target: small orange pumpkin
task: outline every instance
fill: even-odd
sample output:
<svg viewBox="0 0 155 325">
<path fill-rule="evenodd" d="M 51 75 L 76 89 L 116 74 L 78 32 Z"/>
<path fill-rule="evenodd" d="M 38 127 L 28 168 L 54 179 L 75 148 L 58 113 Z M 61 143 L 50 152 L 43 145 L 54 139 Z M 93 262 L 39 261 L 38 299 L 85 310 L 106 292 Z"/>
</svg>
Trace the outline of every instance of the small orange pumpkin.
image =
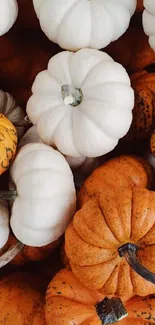
<svg viewBox="0 0 155 325">
<path fill-rule="evenodd" d="M 61 238 L 45 246 L 39 247 L 23 246 L 25 245 L 21 244 L 12 234 L 9 237 L 8 241 L 1 251 L 0 258 L 0 267 L 4 266 L 5 265 L 10 262 L 11 264 L 20 266 L 26 264 L 30 262 L 34 262 L 44 260 L 54 251 L 56 247 L 58 247 L 61 242 Z"/>
<path fill-rule="evenodd" d="M 145 34 L 143 30 L 142 26 L 134 24 L 136 25 L 131 25 L 126 32 L 126 33 L 121 36 L 118 40 L 113 42 L 106 48 L 106 52 L 116 61 L 120 63 L 130 72 L 135 72 L 144 68 L 154 63 L 155 63 L 155 53 L 151 48 L 148 42 L 148 38 Z M 135 20 L 137 20 L 137 17 L 135 17 Z"/>
<path fill-rule="evenodd" d="M 10 164 L 14 158 L 16 152 L 17 142 L 17 133 L 16 129 L 10 121 L 2 114 L 0 114 L 0 175 L 6 171 L 9 168 Z"/>
<path fill-rule="evenodd" d="M 91 289 L 98 290 L 105 295 L 112 295 L 116 294 L 120 296 L 125 295 L 126 291 L 130 295 L 146 296 L 155 292 L 155 211 L 155 192 L 142 188 L 138 188 L 132 189 L 128 187 L 119 187 L 115 189 L 105 189 L 100 196 L 98 200 L 89 200 L 80 210 L 75 213 L 73 220 L 69 225 L 65 234 L 65 251 L 68 258 L 70 266 L 75 276 L 87 287 Z"/>
<path fill-rule="evenodd" d="M 16 273 L 3 278 L 0 281 L 0 325 L 10 325 L 14 324 L 23 325 L 46 325 L 44 310 L 44 291 L 42 288 L 42 281 L 29 274 L 25 273 Z"/>
<path fill-rule="evenodd" d="M 133 87 L 135 94 L 135 105 L 133 111 L 133 121 L 129 131 L 125 137 L 124 139 L 128 140 L 139 139 L 149 139 L 149 138 L 152 133 L 154 127 L 155 117 L 155 111 L 154 107 L 155 103 L 155 73 L 149 71 L 154 68 L 151 65 L 149 68 L 148 66 L 148 71 L 146 70 L 141 71 L 136 73 L 132 75 L 131 76 L 132 87 Z"/>
<path fill-rule="evenodd" d="M 107 186 L 113 187 L 120 186 L 142 187 L 146 187 L 150 189 L 152 185 L 153 173 L 153 169 L 149 162 L 140 157 L 125 155 L 121 155 L 123 156 L 116 157 L 108 161 L 96 169 L 92 173 L 85 181 L 78 194 L 78 207 L 82 206 L 87 200 L 94 198 L 98 198 L 99 196 Z"/>
<path fill-rule="evenodd" d="M 61 270 L 54 278 L 50 283 L 47 289 L 46 296 L 45 313 L 47 325 L 74 325 L 101 325 L 110 323 L 110 319 L 108 319 L 108 312 L 106 315 L 106 303 L 110 305 L 110 301 L 97 291 L 92 291 L 83 286 L 73 274 L 71 271 L 65 270 Z M 150 296 L 143 298 L 137 296 L 124 303 L 126 311 L 128 312 L 128 316 L 120 321 L 118 324 L 123 325 L 151 325 L 155 324 L 155 301 L 154 296 Z M 112 300 L 115 304 L 117 300 Z M 117 303 L 115 306 L 119 306 Z"/>
</svg>

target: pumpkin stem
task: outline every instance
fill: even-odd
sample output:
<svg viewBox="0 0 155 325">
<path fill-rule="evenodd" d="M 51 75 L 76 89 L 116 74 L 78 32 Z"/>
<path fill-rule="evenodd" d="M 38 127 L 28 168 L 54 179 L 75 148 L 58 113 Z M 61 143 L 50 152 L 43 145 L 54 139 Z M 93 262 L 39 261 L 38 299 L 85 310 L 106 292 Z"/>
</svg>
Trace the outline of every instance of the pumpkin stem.
<svg viewBox="0 0 155 325">
<path fill-rule="evenodd" d="M 0 191 L 0 199 L 3 200 L 13 200 L 14 201 L 18 195 L 17 191 L 15 190 L 9 190 L 7 191 Z"/>
<path fill-rule="evenodd" d="M 0 256 L 0 268 L 4 267 L 6 265 L 18 255 L 20 251 L 24 248 L 24 244 L 20 243 L 22 242 L 17 241 L 17 243 L 8 249 L 4 254 Z"/>
<path fill-rule="evenodd" d="M 103 325 L 108 324 L 112 324 L 125 318 L 128 314 L 120 298 L 112 298 L 110 299 L 106 297 L 105 299 L 98 303 L 97 304 L 95 307 L 96 307 L 96 311 Z"/>
<path fill-rule="evenodd" d="M 78 88 L 76 88 L 71 85 L 68 85 L 66 84 L 61 87 L 61 92 L 63 100 L 65 105 L 70 105 L 74 107 L 79 105 L 82 102 L 83 96 L 82 90 Z"/>
<path fill-rule="evenodd" d="M 154 284 L 155 284 L 155 273 L 154 273 L 150 271 L 140 263 L 137 259 L 137 252 L 139 248 L 135 244 L 127 243 L 118 248 L 118 250 L 120 257 L 124 257 L 125 258 L 127 262 L 134 271 L 146 280 Z"/>
<path fill-rule="evenodd" d="M 25 127 L 23 126 L 28 126 L 32 124 L 32 122 L 30 121 L 28 116 L 24 116 L 26 117 L 21 121 L 19 121 L 15 123 L 13 123 L 15 127 L 23 127 L 21 126 Z"/>
</svg>

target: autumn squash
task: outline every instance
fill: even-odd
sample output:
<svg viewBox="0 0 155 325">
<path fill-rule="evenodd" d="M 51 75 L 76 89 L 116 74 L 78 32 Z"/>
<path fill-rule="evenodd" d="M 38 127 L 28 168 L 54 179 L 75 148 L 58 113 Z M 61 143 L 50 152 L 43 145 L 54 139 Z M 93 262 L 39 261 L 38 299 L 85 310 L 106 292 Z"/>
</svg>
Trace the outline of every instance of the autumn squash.
<svg viewBox="0 0 155 325">
<path fill-rule="evenodd" d="M 18 8 L 17 1 L 15 0 L 1 0 L 0 3 L 0 36 L 8 32 L 13 25 L 16 20 L 18 12 Z"/>
<path fill-rule="evenodd" d="M 78 203 L 79 207 L 89 200 L 93 198 L 98 198 L 99 196 L 104 190 L 107 186 L 112 188 L 120 186 L 140 187 L 144 187 L 151 188 L 153 179 L 153 171 L 152 167 L 147 160 L 137 156 L 122 155 L 109 160 L 92 172 L 92 173 L 85 181 L 78 194 Z"/>
<path fill-rule="evenodd" d="M 9 212 L 8 205 L 7 201 L 1 200 L 0 201 L 0 249 L 2 249 L 6 243 L 7 243 L 10 231 L 9 224 Z"/>
<path fill-rule="evenodd" d="M 27 273 L 15 273 L 6 277 L 5 277 L 0 280 L 0 325 L 10 325 L 14 324 L 23 325 L 46 325 L 44 309 L 44 291 L 41 279 L 33 276 Z"/>
<path fill-rule="evenodd" d="M 17 142 L 17 133 L 16 129 L 10 121 L 2 114 L 0 114 L 0 175 L 6 171 L 9 167 L 14 158 L 16 152 Z"/>
<path fill-rule="evenodd" d="M 144 0 L 144 5 L 145 9 L 143 13 L 143 27 L 145 32 L 148 37 L 149 35 L 149 43 L 152 49 L 155 51 L 155 26 L 154 28 L 155 22 L 155 4 L 154 0 Z"/>
<path fill-rule="evenodd" d="M 22 107 L 18 106 L 15 100 L 12 95 L 6 92 L 3 92 L 1 89 L 0 92 L 0 113 L 2 114 L 9 119 L 16 128 L 18 136 L 19 139 L 22 135 L 23 137 L 25 127 L 24 126 L 28 125 L 28 121 L 26 124 L 26 120 L 24 124 L 25 113 Z"/>
<path fill-rule="evenodd" d="M 123 300 L 124 308 L 119 303 L 117 299 L 110 299 L 107 297 L 96 291 L 92 291 L 83 286 L 73 274 L 71 271 L 66 270 L 62 270 L 56 274 L 52 281 L 50 282 L 46 292 L 46 296 L 45 313 L 47 325 L 68 325 L 72 324 L 77 325 L 82 325 L 86 324 L 93 325 L 116 324 L 118 318 L 114 319 L 110 319 L 106 305 L 112 306 L 112 302 L 115 302 L 115 306 L 120 306 L 122 311 L 124 311 L 124 318 L 117 324 L 124 325 L 151 325 L 155 324 L 155 296 L 148 296 L 144 298 L 136 296 L 127 301 Z M 114 308 L 112 314 L 114 317 L 114 311 L 118 310 Z M 128 315 L 125 315 L 125 308 Z M 111 310 L 109 307 L 109 313 Z"/>
<path fill-rule="evenodd" d="M 155 292 L 155 240 L 154 236 L 155 228 L 155 192 L 142 188 L 119 187 L 114 189 L 108 188 L 103 191 L 98 200 L 91 200 L 85 203 L 81 209 L 75 213 L 73 220 L 67 228 L 65 235 L 65 251 L 69 259 L 69 263 L 74 274 L 85 286 L 92 289 L 99 290 L 106 295 L 124 295 L 127 290 L 129 295 L 136 294 L 134 295 L 145 296 Z"/>
<path fill-rule="evenodd" d="M 101 156 L 112 150 L 117 144 L 119 139 L 125 135 L 129 129 L 132 119 L 132 111 L 134 104 L 134 93 L 130 85 L 130 80 L 128 75 L 124 68 L 105 53 L 94 49 L 83 49 L 75 53 L 64 51 L 51 58 L 48 65 L 48 69 L 38 74 L 33 84 L 32 89 L 33 94 L 30 98 L 27 104 L 27 113 L 30 120 L 37 128 L 38 134 L 43 142 L 49 145 L 54 146 L 63 154 L 69 156 L 77 158 L 82 156 L 91 157 L 96 157 Z"/>
<path fill-rule="evenodd" d="M 0 268 L 1 268 L 10 263 L 11 265 L 20 266 L 27 264 L 31 262 L 36 262 L 45 260 L 48 256 L 52 254 L 56 248 L 60 245 L 62 238 L 60 238 L 47 245 L 41 247 L 37 247 L 29 246 L 24 245 L 17 240 L 13 234 L 10 234 L 8 240 L 1 250 L 0 253 Z"/>
<path fill-rule="evenodd" d="M 102 2 L 77 1 L 73 0 L 67 3 L 60 0 L 51 0 L 49 1 L 45 0 L 38 2 L 38 0 L 33 0 L 35 10 L 40 23 L 41 28 L 48 38 L 52 41 L 59 44 L 60 47 L 72 51 L 76 51 L 82 48 L 91 48 L 98 49 L 103 48 L 113 41 L 117 39 L 125 32 L 129 25 L 130 19 L 136 8 L 136 0 L 123 0 L 125 1 L 118 0 L 111 2 L 103 0 Z"/>
<path fill-rule="evenodd" d="M 147 68 L 146 69 L 136 73 L 132 74 L 131 77 L 132 86 L 134 90 L 135 94 L 135 105 L 133 111 L 133 118 L 131 126 L 128 133 L 127 134 L 124 138 L 124 140 L 143 139 L 149 139 L 152 133 L 154 127 L 155 115 L 155 111 L 154 107 L 155 101 L 155 80 L 154 65 L 152 65 Z"/>
<path fill-rule="evenodd" d="M 131 25 L 124 35 L 116 41 L 111 43 L 106 49 L 106 52 L 116 61 L 120 63 L 130 72 L 136 72 L 154 63 L 155 63 L 155 54 L 153 50 L 151 48 L 148 42 L 148 38 L 145 34 L 142 27 L 138 25 Z"/>
</svg>

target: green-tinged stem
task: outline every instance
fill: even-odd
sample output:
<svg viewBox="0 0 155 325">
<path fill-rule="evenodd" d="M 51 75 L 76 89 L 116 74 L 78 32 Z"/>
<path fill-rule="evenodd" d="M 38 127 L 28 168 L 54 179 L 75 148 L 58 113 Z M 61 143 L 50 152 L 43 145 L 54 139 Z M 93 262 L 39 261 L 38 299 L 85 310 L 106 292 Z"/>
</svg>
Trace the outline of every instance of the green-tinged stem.
<svg viewBox="0 0 155 325">
<path fill-rule="evenodd" d="M 83 97 L 83 94 L 81 89 L 73 87 L 72 85 L 68 85 L 66 84 L 61 87 L 61 92 L 63 100 L 65 105 L 70 105 L 74 107 L 78 106 L 82 101 Z"/>
<path fill-rule="evenodd" d="M 146 280 L 154 284 L 155 284 L 155 273 L 154 273 L 149 270 L 138 261 L 137 256 L 137 252 L 139 248 L 139 247 L 134 244 L 128 243 L 125 244 L 118 248 L 118 250 L 120 257 L 124 257 L 125 258 L 127 262 L 134 271 Z"/>
<path fill-rule="evenodd" d="M 115 323 L 121 320 L 127 316 L 128 314 L 120 298 L 112 298 L 110 299 L 106 297 L 105 299 L 96 304 L 96 311 L 102 323 L 102 325 L 111 324 Z"/>
<path fill-rule="evenodd" d="M 24 244 L 22 244 L 22 243 L 18 241 L 17 243 L 10 248 L 1 256 L 0 257 L 0 268 L 4 267 L 6 265 L 18 255 L 20 251 L 24 248 Z"/>
<path fill-rule="evenodd" d="M 18 195 L 17 191 L 15 190 L 10 190 L 6 191 L 0 191 L 0 199 L 3 200 L 15 200 Z"/>
</svg>

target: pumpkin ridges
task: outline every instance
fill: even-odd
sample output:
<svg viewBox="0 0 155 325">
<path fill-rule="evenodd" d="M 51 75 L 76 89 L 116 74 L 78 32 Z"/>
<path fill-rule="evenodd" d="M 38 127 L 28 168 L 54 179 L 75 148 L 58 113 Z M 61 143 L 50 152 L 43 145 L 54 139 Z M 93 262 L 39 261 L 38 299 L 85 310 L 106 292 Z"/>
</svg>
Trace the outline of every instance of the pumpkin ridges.
<svg viewBox="0 0 155 325">
<path fill-rule="evenodd" d="M 152 185 L 152 181 L 153 169 L 151 165 L 144 159 L 139 157 L 126 155 L 121 155 L 123 156 L 116 157 L 110 160 L 99 167 L 94 171 L 92 173 L 85 181 L 78 194 L 78 207 L 80 208 L 84 203 L 90 199 L 98 198 L 100 194 L 105 188 L 110 187 L 122 186 L 139 187 L 146 187 L 150 188 Z"/>
</svg>

